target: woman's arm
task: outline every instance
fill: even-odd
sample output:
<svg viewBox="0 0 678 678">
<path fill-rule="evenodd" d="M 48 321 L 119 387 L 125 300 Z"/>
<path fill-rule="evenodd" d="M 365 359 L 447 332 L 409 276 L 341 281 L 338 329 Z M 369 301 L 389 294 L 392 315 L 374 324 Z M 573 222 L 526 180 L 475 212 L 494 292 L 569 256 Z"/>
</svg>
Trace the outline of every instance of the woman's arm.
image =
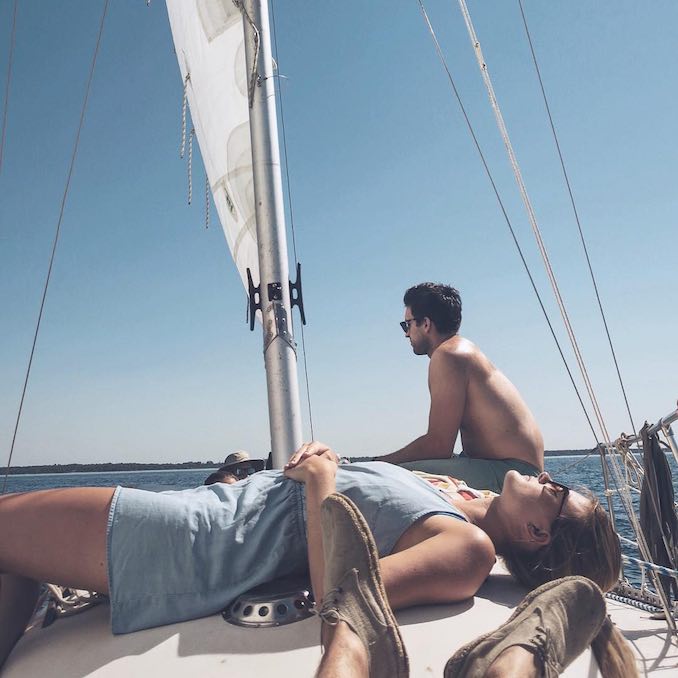
<svg viewBox="0 0 678 678">
<path fill-rule="evenodd" d="M 432 516 L 416 527 L 425 529 L 427 537 L 418 542 L 381 559 L 380 566 L 390 605 L 396 609 L 422 604 L 457 602 L 472 597 L 486 579 L 495 561 L 495 551 L 492 542 L 484 532 L 475 526 L 443 516 Z"/>
<path fill-rule="evenodd" d="M 308 476 L 306 486 L 307 535 L 309 567 L 312 588 L 316 601 L 321 601 L 325 593 L 323 584 L 324 578 L 324 560 L 321 523 L 320 518 L 320 508 L 324 499 L 335 491 L 336 487 L 334 474 L 322 472 Z"/>
<path fill-rule="evenodd" d="M 389 601 L 392 607 L 401 608 L 420 604 L 456 602 L 473 596 L 485 580 L 495 561 L 495 552 L 491 540 L 482 530 L 470 524 L 445 516 L 436 515 L 425 519 L 408 530 L 398 542 L 394 553 L 379 560 Z M 323 500 L 335 491 L 335 480 L 338 457 L 323 443 L 308 443 L 298 450 L 285 468 L 285 476 L 306 484 L 307 529 L 309 565 L 313 590 L 317 601 L 323 597 L 324 562 L 320 516 L 320 508 Z"/>
<path fill-rule="evenodd" d="M 330 448 L 318 442 L 304 444 L 292 457 L 285 468 L 285 475 L 305 484 L 307 524 L 307 536 L 309 567 L 313 592 L 316 601 L 322 600 L 324 593 L 324 558 L 320 514 L 322 501 L 337 490 L 335 480 L 338 462 L 338 457 Z"/>
</svg>

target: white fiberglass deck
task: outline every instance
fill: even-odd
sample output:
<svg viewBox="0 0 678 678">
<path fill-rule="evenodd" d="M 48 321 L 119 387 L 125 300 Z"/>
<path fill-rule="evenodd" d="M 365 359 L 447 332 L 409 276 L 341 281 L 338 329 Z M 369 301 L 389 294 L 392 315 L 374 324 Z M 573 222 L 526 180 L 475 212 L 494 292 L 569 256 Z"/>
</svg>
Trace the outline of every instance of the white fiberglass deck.
<svg viewBox="0 0 678 678">
<path fill-rule="evenodd" d="M 110 634 L 107 605 L 102 605 L 79 615 L 60 620 L 46 629 L 33 631 L 24 637 L 9 660 L 2 678 L 57 675 L 63 678 L 72 678 L 92 675 L 102 678 L 108 676 L 172 676 L 229 677 L 269 676 L 302 678 L 313 675 L 320 656 L 318 620 L 313 618 L 284 627 L 265 629 L 246 629 L 227 624 L 219 616 L 118 636 Z M 441 676 L 446 659 L 461 645 L 504 622 L 522 596 L 522 592 L 498 566 L 473 601 L 455 605 L 422 607 L 404 611 L 397 615 L 409 654 L 412 678 Z M 650 619 L 650 614 L 609 600 L 608 607 L 613 619 L 633 645 L 638 657 L 640 675 L 675 675 L 678 668 L 678 647 L 671 643 L 664 622 Z M 594 678 L 599 675 L 591 654 L 588 650 L 568 668 L 564 676 Z"/>
</svg>

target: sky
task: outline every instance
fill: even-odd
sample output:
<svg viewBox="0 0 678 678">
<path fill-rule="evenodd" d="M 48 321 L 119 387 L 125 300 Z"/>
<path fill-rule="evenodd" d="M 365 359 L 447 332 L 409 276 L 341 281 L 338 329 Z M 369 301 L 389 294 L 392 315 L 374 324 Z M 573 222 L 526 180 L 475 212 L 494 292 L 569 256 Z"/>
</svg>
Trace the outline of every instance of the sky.
<svg viewBox="0 0 678 678">
<path fill-rule="evenodd" d="M 286 205 L 303 274 L 307 322 L 304 337 L 311 414 L 300 360 L 305 438 L 316 437 L 346 455 L 390 453 L 425 432 L 428 412 L 427 358 L 414 356 L 397 323 L 403 318 L 402 295 L 407 287 L 427 279 L 452 284 L 460 290 L 464 306 L 461 333 L 476 343 L 517 386 L 543 429 L 546 449 L 588 448 L 596 444 L 530 285 L 415 0 L 325 3 L 290 0 L 273 3 L 292 206 Z M 262 458 L 270 450 L 261 336 L 245 323 L 245 295 L 215 219 L 205 229 L 202 164 L 195 149 L 193 206 L 187 206 L 186 163 L 179 159 L 182 85 L 163 2 L 116 1 L 110 6 L 11 464 L 219 460 L 238 447 Z M 678 6 L 675 2 L 523 2 L 636 428 L 675 409 L 678 392 L 675 251 L 678 211 L 676 121 L 678 100 L 671 74 L 676 71 Z M 20 0 L 18 11 L 3 163 L 0 173 L 0 467 L 7 461 L 103 2 Z M 538 222 L 611 437 L 631 430 L 549 127 L 517 2 L 487 0 L 468 4 Z M 428 0 L 425 5 L 572 372 L 576 368 L 491 110 L 459 8 L 452 0 Z M 0 11 L 0 97 L 5 95 L 13 1 L 1 0 Z"/>
</svg>

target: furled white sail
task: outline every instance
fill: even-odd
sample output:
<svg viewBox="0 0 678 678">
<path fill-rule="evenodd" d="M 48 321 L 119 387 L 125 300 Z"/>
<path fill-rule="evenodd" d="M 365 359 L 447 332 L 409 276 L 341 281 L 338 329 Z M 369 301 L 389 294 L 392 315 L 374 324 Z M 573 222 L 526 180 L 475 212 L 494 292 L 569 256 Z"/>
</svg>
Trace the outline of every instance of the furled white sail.
<svg viewBox="0 0 678 678">
<path fill-rule="evenodd" d="M 175 49 L 183 80 L 186 84 L 189 107 L 216 208 L 231 252 L 246 289 L 248 266 L 256 284 L 259 280 L 249 117 L 248 95 L 242 15 L 232 0 L 166 0 Z"/>
</svg>

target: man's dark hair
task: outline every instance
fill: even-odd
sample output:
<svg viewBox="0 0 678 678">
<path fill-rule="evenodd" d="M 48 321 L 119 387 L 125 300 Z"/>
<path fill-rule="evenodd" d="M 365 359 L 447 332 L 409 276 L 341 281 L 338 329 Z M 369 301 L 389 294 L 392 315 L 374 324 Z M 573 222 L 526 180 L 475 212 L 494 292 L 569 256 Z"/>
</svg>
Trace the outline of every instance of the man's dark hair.
<svg viewBox="0 0 678 678">
<path fill-rule="evenodd" d="M 428 317 L 435 325 L 438 332 L 442 334 L 456 334 L 460 328 L 462 306 L 460 294 L 456 289 L 450 286 L 431 282 L 424 282 L 409 288 L 404 295 L 404 305 L 410 308 L 412 315 L 419 323 L 424 317 Z"/>
</svg>

